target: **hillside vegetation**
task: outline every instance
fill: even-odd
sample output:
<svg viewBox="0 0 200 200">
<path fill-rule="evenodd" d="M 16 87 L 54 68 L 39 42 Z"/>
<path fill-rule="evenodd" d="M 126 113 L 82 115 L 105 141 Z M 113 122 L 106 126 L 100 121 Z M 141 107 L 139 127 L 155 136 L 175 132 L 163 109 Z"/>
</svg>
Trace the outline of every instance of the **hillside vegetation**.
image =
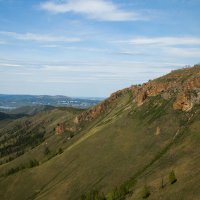
<svg viewBox="0 0 200 200">
<path fill-rule="evenodd" d="M 200 150 L 199 146 L 200 138 L 200 65 L 192 67 L 174 71 L 167 75 L 141 85 L 135 85 L 112 94 L 109 98 L 88 110 L 66 109 L 54 109 L 42 112 L 30 117 L 25 117 L 14 121 L 0 130 L 1 163 L 0 167 L 0 196 L 2 200 L 71 200 L 84 199 L 131 200 L 140 199 L 189 200 L 195 200 L 200 198 L 199 182 L 200 178 Z"/>
</svg>

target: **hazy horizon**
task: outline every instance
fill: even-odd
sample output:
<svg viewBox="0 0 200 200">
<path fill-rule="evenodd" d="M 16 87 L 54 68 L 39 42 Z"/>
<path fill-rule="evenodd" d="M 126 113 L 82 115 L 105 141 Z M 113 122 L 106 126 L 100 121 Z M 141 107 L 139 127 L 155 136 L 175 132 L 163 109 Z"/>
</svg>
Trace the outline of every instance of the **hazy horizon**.
<svg viewBox="0 0 200 200">
<path fill-rule="evenodd" d="M 106 97 L 102 97 L 88 96 L 84 96 L 86 97 L 82 96 L 83 97 L 79 96 L 73 96 L 61 95 L 57 94 L 53 95 L 45 94 L 20 94 L 22 93 L 17 94 L 7 93 L 8 94 L 4 93 L 0 93 L 0 95 L 7 95 L 16 96 L 14 95 L 19 96 L 60 96 L 72 98 L 88 99 L 92 98 L 103 99 L 108 98 Z"/>
</svg>

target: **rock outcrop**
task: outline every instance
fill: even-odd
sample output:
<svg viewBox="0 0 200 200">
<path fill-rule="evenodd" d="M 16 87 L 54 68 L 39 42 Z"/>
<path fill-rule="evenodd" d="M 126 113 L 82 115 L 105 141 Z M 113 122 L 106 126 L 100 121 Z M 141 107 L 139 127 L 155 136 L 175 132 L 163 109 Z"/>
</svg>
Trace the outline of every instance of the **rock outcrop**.
<svg viewBox="0 0 200 200">
<path fill-rule="evenodd" d="M 182 88 L 180 93 L 178 93 L 175 101 L 173 105 L 173 107 L 176 111 L 176 109 L 180 109 L 183 111 L 189 111 L 192 109 L 194 105 L 199 104 L 200 104 L 200 73 L 196 73 L 198 74 L 193 75 L 194 77 L 188 79 L 183 83 Z"/>
<path fill-rule="evenodd" d="M 155 134 L 156 136 L 160 135 L 161 131 L 160 127 L 157 127 L 156 130 Z"/>
<path fill-rule="evenodd" d="M 90 109 L 82 113 L 76 117 L 75 116 L 74 123 L 77 125 L 81 123 L 83 121 L 90 121 L 98 117 L 100 114 L 105 112 L 106 111 L 110 111 L 108 110 L 112 107 L 112 103 L 113 103 L 119 98 L 125 94 L 127 92 L 131 90 L 128 88 L 127 88 L 123 90 L 120 90 L 112 94 L 111 95 L 110 97 L 101 103 Z"/>
<path fill-rule="evenodd" d="M 173 106 L 174 110 L 176 110 L 180 109 L 184 111 L 190 111 L 192 109 L 193 105 L 193 104 L 188 96 L 184 93 L 182 93 L 178 94 L 178 95 L 175 102 L 174 101 Z"/>
<path fill-rule="evenodd" d="M 147 98 L 153 96 L 157 96 L 157 95 L 162 93 L 168 90 L 169 89 L 169 85 L 165 83 L 160 83 L 155 81 L 151 81 L 147 83 L 146 83 L 141 86 L 134 86 L 132 87 L 132 91 L 134 99 L 138 106 L 140 106 L 144 103 Z"/>
<path fill-rule="evenodd" d="M 179 70 L 178 69 L 178 74 L 174 72 L 171 73 L 166 76 L 154 81 L 151 81 L 142 85 L 143 86 L 137 87 L 133 86 L 132 88 L 134 100 L 137 104 L 139 106 L 141 106 L 145 101 L 148 97 L 160 95 L 165 99 L 169 99 L 174 95 L 176 96 L 176 100 L 173 104 L 173 108 L 176 110 L 189 111 L 193 108 L 194 105 L 199 104 L 200 104 L 200 66 L 194 66 L 196 67 Z"/>
<path fill-rule="evenodd" d="M 56 135 L 60 135 L 65 131 L 64 124 L 58 124 L 56 128 L 55 129 L 55 133 Z"/>
<path fill-rule="evenodd" d="M 186 68 L 179 70 L 173 71 L 165 76 L 155 80 L 147 82 L 142 85 L 135 85 L 130 87 L 123 90 L 118 91 L 114 93 L 106 100 L 92 108 L 82 113 L 75 118 L 73 122 L 74 122 L 75 126 L 79 126 L 80 123 L 84 121 L 90 121 L 95 119 L 103 113 L 108 111 L 113 107 L 116 100 L 121 97 L 125 94 L 130 93 L 134 102 L 139 106 L 142 106 L 148 98 L 159 95 L 163 98 L 167 100 L 175 97 L 175 100 L 173 104 L 173 109 L 178 110 L 178 109 L 184 111 L 188 112 L 192 109 L 195 104 L 200 104 L 200 64 L 192 68 Z"/>
</svg>

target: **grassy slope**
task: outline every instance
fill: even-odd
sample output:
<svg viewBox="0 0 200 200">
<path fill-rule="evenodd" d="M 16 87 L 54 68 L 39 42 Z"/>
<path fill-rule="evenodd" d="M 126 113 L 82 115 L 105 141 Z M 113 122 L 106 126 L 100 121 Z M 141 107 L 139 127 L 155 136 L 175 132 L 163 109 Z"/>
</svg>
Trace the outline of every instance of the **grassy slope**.
<svg viewBox="0 0 200 200">
<path fill-rule="evenodd" d="M 81 112 L 82 111 L 78 109 L 68 108 L 55 108 L 55 109 L 47 111 L 42 112 L 36 115 L 31 117 L 27 117 L 10 122 L 5 128 L 0 129 L 0 138 L 6 136 L 4 135 L 8 135 L 9 138 L 13 134 L 9 135 L 8 132 L 13 130 L 17 131 L 21 131 L 20 134 L 33 134 L 38 131 L 41 127 L 41 126 L 45 128 L 45 136 L 44 134 L 45 141 L 38 146 L 32 149 L 28 148 L 24 154 L 16 159 L 10 162 L 3 165 L 0 165 L 0 175 L 5 174 L 6 171 L 12 167 L 16 167 L 20 165 L 21 164 L 26 164 L 32 159 L 36 159 L 41 162 L 43 162 L 56 153 L 57 153 L 59 148 L 66 148 L 64 147 L 69 144 L 66 143 L 68 135 L 67 133 L 66 133 L 60 136 L 56 136 L 55 133 L 54 129 L 57 125 L 59 123 L 65 122 L 74 118 L 74 116 Z M 29 121 L 33 124 L 27 130 L 26 128 L 21 130 L 15 128 L 17 124 L 24 124 L 25 121 Z M 47 156 L 44 155 L 44 147 L 48 147 L 51 151 L 49 155 Z M 7 158 L 8 157 L 4 157 L 0 159 L 3 160 Z M 9 140 L 12 142 L 13 138 Z M 37 127 L 34 130 L 33 127 Z"/>
<path fill-rule="evenodd" d="M 0 180 L 0 195 L 2 200 L 58 200 L 72 200 L 79 199 L 81 194 L 94 188 L 104 192 L 107 194 L 115 188 L 131 178 L 136 182 L 133 188 L 133 195 L 127 199 L 131 200 L 136 199 L 141 199 L 141 191 L 145 184 L 149 186 L 151 193 L 150 199 L 167 199 L 171 200 L 175 199 L 186 200 L 198 199 L 200 195 L 199 186 L 200 175 L 199 170 L 200 162 L 199 157 L 200 153 L 199 144 L 200 139 L 199 135 L 200 125 L 200 108 L 196 106 L 191 112 L 174 111 L 172 108 L 173 97 L 169 102 L 158 96 L 149 98 L 144 105 L 138 108 L 130 99 L 130 94 L 126 93 L 126 95 L 118 99 L 112 111 L 101 116 L 96 120 L 84 128 L 82 132 L 72 139 L 64 144 L 64 153 L 58 155 L 47 161 L 43 159 L 39 166 L 31 169 L 26 169 L 8 177 L 2 177 Z M 56 149 L 62 144 L 63 136 L 50 136 L 47 141 L 51 148 Z M 44 147 L 42 143 L 39 147 L 25 154 L 26 158 L 41 155 Z M 168 175 L 171 169 L 174 169 L 178 180 L 174 185 L 169 185 L 168 180 Z M 23 161 L 23 156 L 18 159 L 0 167 L 0 172 Z M 161 177 L 163 177 L 165 185 L 164 189 L 160 189 Z M 159 135 L 155 134 L 158 126 L 161 130 Z M 50 129 L 59 122 L 55 122 Z M 174 73 L 180 73 L 180 70 Z M 186 77 L 188 74 L 184 71 Z"/>
<path fill-rule="evenodd" d="M 86 130 L 81 134 L 70 141 L 63 154 L 59 155 L 35 168 L 31 169 L 26 169 L 14 175 L 2 179 L 0 183 L 1 193 L 2 199 L 39 199 L 43 200 L 52 199 L 78 199 L 83 192 L 96 188 L 107 193 L 115 187 L 120 185 L 131 177 L 137 175 L 138 184 L 136 186 L 137 190 L 133 195 L 134 200 L 140 193 L 140 188 L 144 185 L 143 174 L 145 174 L 153 167 L 151 171 L 157 168 L 156 161 L 152 166 L 148 164 L 157 158 L 160 153 L 173 139 L 182 121 L 186 120 L 187 116 L 182 116 L 183 112 L 176 112 L 171 109 L 171 102 L 168 102 L 158 97 L 151 98 L 146 104 L 139 109 L 135 108 L 134 104 L 130 103 L 128 94 L 122 97 L 115 109 L 94 125 L 90 130 Z M 163 157 L 165 169 L 165 176 L 172 166 L 168 166 L 169 162 Z M 161 134 L 158 136 L 154 135 L 158 126 L 161 128 Z M 156 180 L 154 177 L 159 176 L 155 170 L 155 174 L 152 179 L 152 186 Z M 173 187 L 177 189 L 180 180 Z M 151 173 L 144 179 L 150 178 Z M 160 162 L 162 160 L 159 156 Z M 176 148 L 179 148 L 176 144 Z"/>
<path fill-rule="evenodd" d="M 180 131 L 178 136 L 169 150 L 158 160 L 150 167 L 138 178 L 138 182 L 135 188 L 135 194 L 129 199 L 140 199 L 141 195 L 141 190 L 146 183 L 149 186 L 151 193 L 150 199 L 182 200 L 184 199 L 189 200 L 199 199 L 200 195 L 199 187 L 200 173 L 200 159 L 200 150 L 199 146 L 200 136 L 200 107 L 196 107 L 194 115 L 187 124 L 185 122 L 185 128 Z M 169 172 L 174 169 L 178 180 L 174 185 L 170 185 L 168 179 Z M 165 188 L 161 189 L 161 182 L 163 176 Z"/>
<path fill-rule="evenodd" d="M 50 106 L 38 105 L 34 106 L 26 106 L 18 108 L 12 110 L 6 109 L 0 109 L 0 133 L 2 129 L 9 126 L 7 125 L 17 119 L 30 115 L 34 115 L 43 111 L 45 111 L 53 109 L 55 107 Z M 10 126 L 12 127 L 12 123 Z"/>
</svg>

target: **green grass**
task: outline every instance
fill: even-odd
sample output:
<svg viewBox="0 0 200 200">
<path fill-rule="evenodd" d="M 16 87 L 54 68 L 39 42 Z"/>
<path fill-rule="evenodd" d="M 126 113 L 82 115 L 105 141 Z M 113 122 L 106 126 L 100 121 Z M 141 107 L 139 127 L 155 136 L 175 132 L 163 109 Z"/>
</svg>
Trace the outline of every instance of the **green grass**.
<svg viewBox="0 0 200 200">
<path fill-rule="evenodd" d="M 17 190 L 18 198 L 27 199 L 27 197 L 32 196 L 36 199 L 51 199 L 50 195 L 55 195 L 60 199 L 78 199 L 82 193 L 89 191 L 94 187 L 105 193 L 111 192 L 116 186 L 120 186 L 131 177 L 141 174 L 149 165 L 162 148 L 169 142 L 165 137 L 161 138 L 157 138 L 154 134 L 157 125 L 151 125 L 152 127 L 145 127 L 154 115 L 150 113 L 145 116 L 142 123 L 137 113 L 130 118 L 128 115 L 130 111 L 125 109 L 129 103 L 129 97 L 127 96 L 121 99 L 119 106 L 103 118 L 103 123 L 97 122 L 88 129 L 76 136 L 68 147 L 66 147 L 63 153 L 45 162 L 37 168 L 33 168 L 30 175 L 30 170 L 24 170 L 18 174 L 20 175 L 17 179 L 17 185 L 24 185 L 26 180 L 26 179 L 22 177 L 31 176 L 30 183 L 31 187 L 26 186 L 27 188 L 21 196 L 22 189 L 16 186 L 12 189 L 15 191 Z M 11 176 L 0 182 L 0 186 L 9 184 L 18 173 L 14 176 Z M 55 136 L 51 144 L 50 137 L 48 143 L 49 148 L 54 145 Z M 40 190 L 36 195 L 33 191 Z M 164 119 L 162 123 L 166 123 Z M 140 111 L 141 113 L 146 109 Z"/>
<path fill-rule="evenodd" d="M 71 200 L 75 200 L 80 199 L 81 195 L 96 190 L 105 194 L 109 200 L 114 195 L 120 195 L 127 192 L 126 199 L 131 200 L 142 199 L 142 191 L 144 186 L 148 186 L 150 193 L 149 199 L 153 200 L 157 199 L 172 200 L 195 200 L 199 198 L 200 194 L 199 188 L 200 172 L 200 150 L 199 146 L 200 138 L 200 106 L 195 106 L 191 112 L 173 111 L 172 106 L 175 96 L 168 100 L 164 100 L 160 95 L 148 98 L 143 105 L 138 108 L 132 100 L 131 93 L 127 93 L 119 98 L 103 113 L 95 119 L 81 124 L 81 130 L 77 132 L 71 140 L 67 140 L 67 133 L 56 137 L 52 129 L 59 123 L 72 124 L 73 117 L 81 111 L 74 111 L 72 112 L 60 109 L 45 112 L 32 117 L 31 120 L 48 120 L 45 127 L 46 132 L 45 139 L 46 140 L 33 149 L 28 149 L 25 154 L 12 161 L 0 166 L 0 173 L 4 173 L 11 168 L 27 162 L 31 158 L 36 159 L 40 162 L 39 166 L 32 168 L 26 168 L 15 173 L 9 176 L 0 178 L 0 195 L 2 200 Z M 171 185 L 168 179 L 169 173 L 174 170 L 178 181 Z M 190 73 L 186 70 L 182 70 L 184 74 L 183 79 L 190 77 Z M 47 145 L 50 150 L 50 155 L 44 155 L 44 149 Z M 155 134 L 158 127 L 160 128 L 160 135 Z M 63 148 L 63 153 L 58 154 L 59 148 Z M 164 186 L 161 190 L 161 180 Z M 180 71 L 174 73 L 179 76 Z M 170 79 L 174 77 L 169 76 Z"/>
</svg>

